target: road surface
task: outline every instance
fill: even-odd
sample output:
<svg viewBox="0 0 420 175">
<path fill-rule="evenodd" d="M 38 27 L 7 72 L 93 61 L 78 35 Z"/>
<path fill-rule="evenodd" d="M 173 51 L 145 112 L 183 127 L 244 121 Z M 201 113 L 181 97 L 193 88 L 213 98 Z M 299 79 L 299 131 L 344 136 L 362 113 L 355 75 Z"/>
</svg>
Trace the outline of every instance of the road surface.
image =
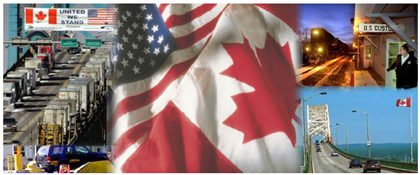
<svg viewBox="0 0 420 175">
<path fill-rule="evenodd" d="M 331 152 L 333 152 L 333 150 L 329 145 L 325 143 L 320 143 L 321 152 L 316 152 L 315 145 L 312 145 L 312 155 L 313 169 L 314 173 L 363 173 L 363 168 L 349 168 L 349 162 L 350 160 L 340 155 L 337 157 L 331 157 Z M 382 168 L 381 173 L 393 173 L 391 172 L 383 169 Z"/>
<path fill-rule="evenodd" d="M 305 86 L 354 86 L 352 80 L 354 72 L 354 63 L 350 56 L 340 56 L 321 65 L 311 67 L 311 66 L 300 68 L 304 70 L 298 77 L 300 83 Z"/>
</svg>

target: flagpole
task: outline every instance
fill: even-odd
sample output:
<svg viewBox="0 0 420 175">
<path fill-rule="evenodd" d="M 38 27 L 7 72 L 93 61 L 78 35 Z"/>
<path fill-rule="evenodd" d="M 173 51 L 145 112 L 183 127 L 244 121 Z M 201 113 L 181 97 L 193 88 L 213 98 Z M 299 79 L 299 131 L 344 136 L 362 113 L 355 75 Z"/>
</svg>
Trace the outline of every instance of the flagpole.
<svg viewBox="0 0 420 175">
<path fill-rule="evenodd" d="M 412 108 L 413 104 L 412 95 L 410 95 L 410 157 L 411 155 L 410 160 L 412 164 L 413 162 L 413 141 L 412 137 L 413 139 L 412 123 Z"/>
</svg>

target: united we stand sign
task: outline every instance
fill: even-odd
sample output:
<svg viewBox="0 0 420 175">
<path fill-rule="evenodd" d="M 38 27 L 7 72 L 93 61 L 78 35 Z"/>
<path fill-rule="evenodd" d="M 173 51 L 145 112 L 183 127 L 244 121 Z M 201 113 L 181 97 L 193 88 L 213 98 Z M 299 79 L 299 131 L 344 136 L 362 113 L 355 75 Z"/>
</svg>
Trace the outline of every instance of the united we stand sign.
<svg viewBox="0 0 420 175">
<path fill-rule="evenodd" d="M 88 9 L 57 8 L 25 8 L 25 30 L 40 30 L 63 31 L 116 31 L 116 19 L 117 13 L 116 9 L 110 8 Z"/>
</svg>

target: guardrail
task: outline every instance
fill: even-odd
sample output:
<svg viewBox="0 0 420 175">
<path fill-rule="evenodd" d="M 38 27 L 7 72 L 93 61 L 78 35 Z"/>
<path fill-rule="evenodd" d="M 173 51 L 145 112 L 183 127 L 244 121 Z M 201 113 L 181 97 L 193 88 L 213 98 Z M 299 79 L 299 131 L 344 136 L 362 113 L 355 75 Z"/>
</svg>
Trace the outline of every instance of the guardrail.
<svg viewBox="0 0 420 175">
<path fill-rule="evenodd" d="M 417 173 L 418 169 L 418 164 L 401 162 L 397 162 L 385 160 L 378 159 L 376 159 L 380 161 L 383 168 L 386 169 L 397 172 L 416 173 Z M 364 157 L 356 155 L 350 154 L 339 149 L 335 146 L 328 142 L 328 145 L 338 153 L 344 157 L 348 158 L 349 159 L 357 159 L 363 161 L 365 161 L 369 159 L 369 158 Z"/>
<path fill-rule="evenodd" d="M 304 154 L 306 154 L 306 164 L 303 170 L 303 173 L 313 173 L 313 167 L 312 162 L 311 149 L 309 148 L 304 147 L 306 148 L 304 149 L 308 149 L 308 151 L 304 151 Z"/>
</svg>

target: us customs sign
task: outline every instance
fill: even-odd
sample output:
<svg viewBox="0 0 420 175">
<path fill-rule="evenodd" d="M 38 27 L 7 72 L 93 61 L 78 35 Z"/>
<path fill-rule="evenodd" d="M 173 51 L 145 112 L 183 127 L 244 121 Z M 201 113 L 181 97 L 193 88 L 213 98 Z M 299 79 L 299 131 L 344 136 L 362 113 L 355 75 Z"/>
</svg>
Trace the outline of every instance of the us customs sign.
<svg viewBox="0 0 420 175">
<path fill-rule="evenodd" d="M 359 32 L 366 33 L 391 33 L 393 32 L 391 28 L 385 24 L 373 24 L 363 23 L 359 23 Z"/>
<path fill-rule="evenodd" d="M 25 30 L 40 30 L 63 31 L 116 31 L 117 10 L 113 8 L 87 9 L 56 8 L 25 8 L 25 20 L 24 24 Z"/>
</svg>

